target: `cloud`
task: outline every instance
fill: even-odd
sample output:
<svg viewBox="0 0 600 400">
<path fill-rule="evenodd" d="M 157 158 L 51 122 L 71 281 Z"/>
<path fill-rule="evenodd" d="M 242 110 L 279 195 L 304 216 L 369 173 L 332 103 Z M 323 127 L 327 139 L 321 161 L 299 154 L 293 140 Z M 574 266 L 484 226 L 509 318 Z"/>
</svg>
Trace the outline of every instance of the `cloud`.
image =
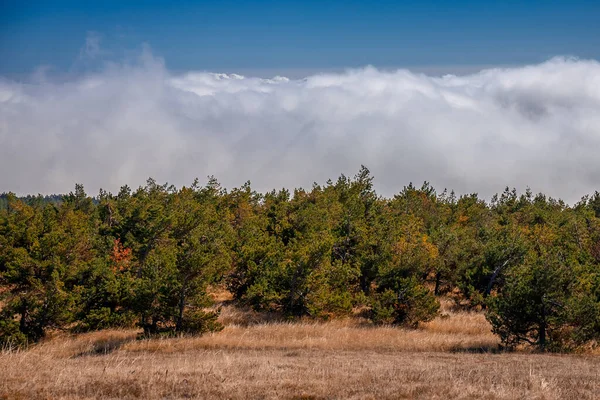
<svg viewBox="0 0 600 400">
<path fill-rule="evenodd" d="M 180 186 L 213 174 L 229 189 L 250 179 L 257 190 L 285 187 L 310 187 L 314 181 L 321 183 L 342 173 L 352 175 L 365 163 L 375 176 L 379 193 L 390 196 L 410 182 L 430 181 L 437 189 L 449 188 L 461 193 L 477 192 L 486 198 L 508 186 L 538 191 L 573 202 L 600 187 L 600 64 L 596 61 L 558 58 L 536 65 L 515 68 L 489 69 L 471 75 L 434 77 L 402 70 L 384 72 L 370 67 L 338 73 L 319 74 L 295 81 L 280 77 L 265 79 L 203 72 L 171 73 L 146 47 L 135 61 L 107 64 L 99 71 L 58 83 L 48 79 L 23 82 L 0 80 L 0 190 L 21 193 L 69 192 L 78 181 L 94 194 L 100 188 L 115 191 L 124 183 L 137 188 L 148 176 Z M 92 54 L 97 48 L 88 42 Z"/>
<path fill-rule="evenodd" d="M 101 46 L 102 36 L 98 32 L 88 31 L 86 37 L 85 45 L 81 48 L 79 58 L 82 59 L 92 59 L 102 55 L 103 53 Z"/>
</svg>

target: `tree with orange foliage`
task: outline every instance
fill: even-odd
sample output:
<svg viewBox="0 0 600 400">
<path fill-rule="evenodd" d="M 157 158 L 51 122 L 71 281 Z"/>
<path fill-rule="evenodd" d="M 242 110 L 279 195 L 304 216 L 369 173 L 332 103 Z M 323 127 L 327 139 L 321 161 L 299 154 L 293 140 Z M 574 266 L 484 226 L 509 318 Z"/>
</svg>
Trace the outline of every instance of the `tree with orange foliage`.
<svg viewBox="0 0 600 400">
<path fill-rule="evenodd" d="M 124 247 L 119 239 L 114 239 L 112 252 L 111 255 L 111 268 L 113 272 L 121 272 L 126 270 L 130 267 L 132 259 L 132 252 L 130 248 Z"/>
</svg>

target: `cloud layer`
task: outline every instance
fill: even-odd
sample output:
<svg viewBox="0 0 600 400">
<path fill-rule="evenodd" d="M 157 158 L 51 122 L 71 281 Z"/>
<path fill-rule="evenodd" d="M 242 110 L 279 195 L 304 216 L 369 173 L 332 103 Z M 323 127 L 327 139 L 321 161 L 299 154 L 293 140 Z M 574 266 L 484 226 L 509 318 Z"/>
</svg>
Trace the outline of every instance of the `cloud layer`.
<svg viewBox="0 0 600 400">
<path fill-rule="evenodd" d="M 225 187 L 235 187 L 250 179 L 257 190 L 285 187 L 308 187 L 344 173 L 352 176 L 362 164 L 368 166 L 376 177 L 376 187 L 383 195 L 392 195 L 410 182 L 430 181 L 437 189 L 449 188 L 461 193 L 477 192 L 486 198 L 508 186 L 523 190 L 527 187 L 570 201 L 600 188 L 600 62 L 558 58 L 536 65 L 517 68 L 485 70 L 468 76 L 433 77 L 404 70 L 385 72 L 370 68 L 310 76 L 299 81 L 282 78 L 265 79 L 200 72 L 173 74 L 147 48 L 137 59 L 119 64 L 107 64 L 102 70 L 66 81 L 52 81 L 39 76 L 26 84 L 0 78 L 0 192 L 35 193 L 69 192 L 78 181 L 92 194 L 100 188 L 115 191 L 122 185 L 139 186 L 149 176 L 178 185 L 190 184 L 194 177 L 216 176 Z"/>
</svg>

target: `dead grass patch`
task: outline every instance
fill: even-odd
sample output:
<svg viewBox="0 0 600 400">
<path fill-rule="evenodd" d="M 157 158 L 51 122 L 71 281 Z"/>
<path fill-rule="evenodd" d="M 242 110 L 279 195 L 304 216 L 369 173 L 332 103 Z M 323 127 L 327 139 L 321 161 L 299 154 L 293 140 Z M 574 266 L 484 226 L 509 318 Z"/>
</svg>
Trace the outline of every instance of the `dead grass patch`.
<svg viewBox="0 0 600 400">
<path fill-rule="evenodd" d="M 358 318 L 321 323 L 311 322 L 286 323 L 274 317 L 260 316 L 250 311 L 224 306 L 221 318 L 228 324 L 222 332 L 201 337 L 141 340 L 136 340 L 137 330 L 111 330 L 72 336 L 59 336 L 24 351 L 0 353 L 0 399 L 172 399 L 195 398 L 327 399 L 332 398 L 367 399 L 431 398 L 444 399 L 597 399 L 600 392 L 600 357 L 588 355 L 555 355 L 518 353 L 478 354 L 478 350 L 487 351 L 497 348 L 498 342 L 482 314 L 441 310 L 444 315 L 414 330 L 373 326 Z"/>
<path fill-rule="evenodd" d="M 30 352 L 4 354 L 0 359 L 3 377 L 0 381 L 0 398 L 55 399 L 133 399 L 226 398 L 237 399 L 260 398 L 264 399 L 335 398 L 366 399 L 428 398 L 449 399 L 595 399 L 600 391 L 600 358 L 591 356 L 510 354 L 457 354 L 438 352 L 402 352 L 323 350 L 295 350 L 196 349 L 183 352 L 130 352 L 120 349 L 106 355 L 71 358 L 58 358 Z"/>
</svg>

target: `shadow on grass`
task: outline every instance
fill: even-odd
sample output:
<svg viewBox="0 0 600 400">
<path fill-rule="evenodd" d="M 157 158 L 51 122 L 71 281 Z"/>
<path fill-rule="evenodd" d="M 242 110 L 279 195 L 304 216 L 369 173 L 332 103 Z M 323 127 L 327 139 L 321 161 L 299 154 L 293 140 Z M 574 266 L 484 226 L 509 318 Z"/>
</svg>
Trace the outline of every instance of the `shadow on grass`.
<svg viewBox="0 0 600 400">
<path fill-rule="evenodd" d="M 76 358 L 78 357 L 106 355 L 121 348 L 125 344 L 136 340 L 135 336 L 130 337 L 115 337 L 103 338 L 92 341 L 90 343 L 85 350 L 79 352 L 72 357 Z"/>
<path fill-rule="evenodd" d="M 224 325 L 235 325 L 245 327 L 273 323 L 290 322 L 291 318 L 286 318 L 282 313 L 278 312 L 256 311 L 248 306 L 235 305 L 234 301 L 228 300 L 230 301 L 223 301 L 214 308 L 220 308 L 220 314 L 219 321 Z"/>
<path fill-rule="evenodd" d="M 495 354 L 510 353 L 511 351 L 498 345 L 486 345 L 482 346 L 472 346 L 462 347 L 458 346 L 450 350 L 451 353 L 456 353 L 479 354 Z"/>
</svg>

